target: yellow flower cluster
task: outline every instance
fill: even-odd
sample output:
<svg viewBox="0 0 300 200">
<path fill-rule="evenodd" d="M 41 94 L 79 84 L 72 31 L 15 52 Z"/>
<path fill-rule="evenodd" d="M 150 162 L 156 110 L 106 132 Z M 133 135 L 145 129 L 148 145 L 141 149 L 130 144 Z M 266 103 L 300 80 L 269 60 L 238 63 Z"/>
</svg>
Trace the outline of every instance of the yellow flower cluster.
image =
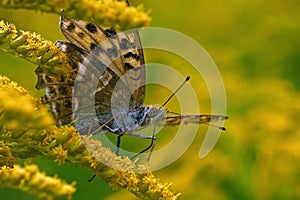
<svg viewBox="0 0 300 200">
<path fill-rule="evenodd" d="M 59 197 L 67 197 L 70 199 L 72 195 L 76 190 L 74 186 L 75 182 L 68 184 L 61 181 L 60 179 L 46 176 L 45 174 L 39 171 L 37 165 L 28 165 L 24 167 L 18 166 L 20 165 L 16 165 L 12 168 L 7 167 L 3 167 L 0 171 L 0 186 L 12 188 L 20 190 L 26 192 L 35 196 L 41 199 L 50 200 L 55 199 Z"/>
<path fill-rule="evenodd" d="M 94 23 L 123 30 L 126 30 L 150 25 L 151 18 L 144 11 L 143 6 L 135 7 L 128 7 L 126 1 L 108 0 L 72 0 L 68 1 L 56 0 L 52 1 L 42 0 L 37 1 L 27 0 L 2 0 L 0 6 L 6 8 L 22 8 L 34 10 L 38 10 L 44 12 L 48 12 L 60 14 L 64 9 L 64 15 L 76 19 L 82 19 L 88 21 L 93 20 Z"/>
<path fill-rule="evenodd" d="M 39 100 L 34 98 L 29 95 L 28 91 L 19 86 L 14 82 L 10 81 L 7 77 L 0 76 L 0 128 L 2 136 L 8 136 L 12 138 L 19 138 L 23 136 L 24 132 L 30 130 L 32 134 L 41 130 L 45 128 L 54 123 L 51 117 L 43 106 Z"/>
<path fill-rule="evenodd" d="M 97 175 L 97 177 L 105 181 L 114 188 L 125 188 L 137 196 L 144 199 L 176 199 L 178 196 L 169 190 L 170 184 L 163 184 L 149 172 L 147 172 L 145 166 L 138 166 L 143 169 L 146 173 L 137 174 L 132 172 L 137 166 L 128 158 L 122 158 L 116 155 L 108 148 L 102 146 L 100 142 L 89 137 L 80 137 L 73 126 L 69 127 L 65 126 L 59 128 L 53 125 L 52 119 L 40 102 L 29 95 L 27 91 L 5 77 L 0 77 L 0 140 L 3 140 L 0 144 L 0 163 L 3 169 L 15 167 L 13 162 L 19 158 L 31 158 L 40 155 L 44 155 L 61 164 L 67 161 L 75 164 L 78 166 L 87 168 Z M 114 168 L 109 167 L 98 161 L 104 159 Z M 92 156 L 89 150 L 96 152 Z M 36 190 L 42 193 L 41 190 Z"/>
<path fill-rule="evenodd" d="M 28 91 L 18 86 L 15 82 L 11 82 L 8 78 L 1 76 L 0 77 L 0 140 L 2 140 L 0 143 L 0 153 L 1 151 L 0 160 L 0 167 L 6 165 L 4 166 L 13 167 L 14 162 L 17 158 L 15 150 L 22 148 L 20 152 L 18 152 L 18 157 L 22 158 L 23 157 L 28 158 L 34 153 L 29 149 L 32 148 L 30 138 L 33 137 L 36 139 L 42 140 L 44 136 L 36 135 L 42 130 L 49 126 L 53 125 L 54 123 L 51 117 L 46 110 L 42 105 L 39 100 L 34 98 L 29 95 Z"/>
<path fill-rule="evenodd" d="M 56 46 L 50 41 L 44 39 L 38 34 L 26 31 L 21 30 L 17 30 L 13 24 L 0 20 L 0 50 L 4 51 L 25 59 L 33 63 L 41 66 L 47 74 L 51 75 L 60 74 L 68 74 L 72 71 L 71 67 L 67 63 L 66 55 Z"/>
</svg>

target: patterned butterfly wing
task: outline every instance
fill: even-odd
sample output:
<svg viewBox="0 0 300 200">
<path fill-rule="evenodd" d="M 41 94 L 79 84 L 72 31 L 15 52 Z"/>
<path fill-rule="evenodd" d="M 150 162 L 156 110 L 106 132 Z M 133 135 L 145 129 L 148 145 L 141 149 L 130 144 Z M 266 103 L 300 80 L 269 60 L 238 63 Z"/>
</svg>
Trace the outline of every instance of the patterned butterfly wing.
<svg viewBox="0 0 300 200">
<path fill-rule="evenodd" d="M 82 59 L 79 63 L 79 76 L 86 77 L 79 81 L 80 85 L 98 85 L 90 91 L 83 87 L 83 89 L 76 89 L 77 93 L 73 98 L 76 109 L 72 111 L 77 114 L 77 129 L 81 132 L 89 132 L 91 122 L 95 121 L 93 109 L 95 109 L 97 117 L 97 121 L 101 124 L 107 124 L 106 127 L 113 132 L 118 131 L 122 125 L 118 124 L 113 120 L 112 108 L 113 100 L 116 102 L 113 106 L 121 110 L 127 108 L 127 112 L 133 108 L 141 108 L 144 100 L 145 92 L 145 75 L 144 58 L 138 33 L 137 31 L 122 33 L 117 34 L 115 30 L 110 28 L 106 29 L 96 25 L 79 20 L 80 21 L 73 20 L 62 16 L 60 25 L 62 32 L 72 45 L 76 46 L 84 52 Z M 91 103 L 92 101 L 87 98 L 95 93 L 95 104 Z M 65 51 L 72 61 L 72 51 L 69 52 Z M 70 46 L 65 43 L 60 48 L 68 50 L 63 46 Z M 97 129 L 97 123 L 94 124 L 93 130 Z M 97 78 L 98 84 L 91 79 Z M 128 102 L 124 101 L 128 98 Z"/>
<path fill-rule="evenodd" d="M 37 75 L 37 80 L 36 89 L 45 89 L 46 94 L 42 98 L 42 102 L 51 106 L 49 110 L 52 114 L 55 120 L 57 125 L 61 125 L 68 124 L 72 122 L 72 95 L 74 84 L 74 80 L 76 76 L 78 69 L 77 70 L 76 60 L 72 60 L 74 61 L 70 61 L 70 64 L 73 68 L 73 72 L 68 75 L 64 75 L 50 76 L 43 70 L 43 66 L 39 65 L 35 71 Z M 81 56 L 80 52 L 74 52 L 74 58 L 80 58 Z"/>
<path fill-rule="evenodd" d="M 61 31 L 69 42 L 89 53 L 93 54 L 94 58 L 100 61 L 115 73 L 119 77 L 123 77 L 128 87 L 133 90 L 132 107 L 138 106 L 142 106 L 145 96 L 145 77 L 144 56 L 138 32 L 136 31 L 117 33 L 114 29 L 101 27 L 97 25 L 80 20 L 75 20 L 62 16 L 60 23 Z"/>
<path fill-rule="evenodd" d="M 62 78 L 61 82 L 54 81 L 44 73 L 40 66 L 36 71 L 38 78 L 38 83 L 36 87 L 40 89 L 45 87 L 46 93 L 44 98 L 44 103 L 50 104 L 50 109 L 59 125 L 70 123 L 77 117 L 79 127 L 83 132 L 87 132 L 91 125 L 90 125 L 94 119 L 90 113 L 96 111 L 98 121 L 101 125 L 111 119 L 111 101 L 114 89 L 117 83 L 121 83 L 121 90 L 128 91 L 117 95 L 128 97 L 130 94 L 130 101 L 128 106 L 131 108 L 141 107 L 143 103 L 145 95 L 145 77 L 144 58 L 138 33 L 137 31 L 122 33 L 117 34 L 115 30 L 110 28 L 103 28 L 99 26 L 79 20 L 75 20 L 65 17 L 61 17 L 60 26 L 62 32 L 69 42 L 58 41 L 56 44 L 68 56 L 69 64 L 73 67 L 75 74 L 67 81 Z M 97 81 L 96 86 L 93 90 L 89 88 L 74 89 L 79 81 L 79 86 L 88 86 L 93 81 Z M 78 113 L 82 112 L 87 115 L 78 119 Z M 91 104 L 90 97 L 94 93 L 94 104 Z M 112 123 L 107 125 L 113 129 L 115 125 Z"/>
</svg>

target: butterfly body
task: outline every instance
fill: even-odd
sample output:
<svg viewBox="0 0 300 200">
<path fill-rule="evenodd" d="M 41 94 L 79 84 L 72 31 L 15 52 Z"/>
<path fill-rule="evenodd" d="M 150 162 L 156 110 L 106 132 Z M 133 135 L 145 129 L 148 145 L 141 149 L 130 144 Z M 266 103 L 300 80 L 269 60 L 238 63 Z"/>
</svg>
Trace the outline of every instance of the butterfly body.
<svg viewBox="0 0 300 200">
<path fill-rule="evenodd" d="M 104 127 L 111 132 L 116 133 L 122 133 L 135 132 L 142 129 L 147 128 L 145 127 L 156 125 L 154 124 L 162 125 L 165 120 L 167 115 L 167 111 L 165 110 L 158 109 L 158 107 L 149 106 L 145 106 L 143 107 L 135 108 L 130 110 L 126 109 L 114 113 L 115 116 L 112 116 L 113 120 L 113 126 L 111 125 L 105 125 Z"/>
</svg>

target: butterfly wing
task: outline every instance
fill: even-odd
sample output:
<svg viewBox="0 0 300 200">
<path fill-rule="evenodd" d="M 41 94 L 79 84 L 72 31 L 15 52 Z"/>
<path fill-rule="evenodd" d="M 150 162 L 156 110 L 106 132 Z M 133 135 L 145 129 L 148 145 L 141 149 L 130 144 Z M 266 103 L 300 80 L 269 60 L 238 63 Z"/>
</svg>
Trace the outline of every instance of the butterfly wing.
<svg viewBox="0 0 300 200">
<path fill-rule="evenodd" d="M 71 66 L 78 71 L 74 80 L 74 85 L 72 102 L 73 106 L 72 115 L 72 119 L 76 119 L 75 126 L 80 133 L 87 133 L 91 130 L 97 130 L 100 124 L 104 124 L 107 129 L 113 132 L 119 130 L 119 125 L 113 120 L 112 107 L 112 99 L 115 98 L 119 107 L 128 109 L 142 106 L 145 94 L 145 75 L 144 58 L 138 33 L 137 31 L 122 33 L 117 34 L 115 30 L 110 28 L 106 29 L 96 25 L 79 20 L 75 20 L 65 17 L 61 17 L 60 27 L 62 32 L 69 42 L 63 42 L 59 41 L 56 43 L 68 57 Z M 61 118 L 69 118 L 69 116 L 58 116 Z M 127 103 L 123 99 L 128 99 Z M 51 108 L 53 112 L 53 106 Z M 95 117 L 97 122 L 95 123 Z"/>
<path fill-rule="evenodd" d="M 35 71 L 38 80 L 36 86 L 37 89 L 45 89 L 45 96 L 42 97 L 42 102 L 51 106 L 49 110 L 52 114 L 56 121 L 56 125 L 61 125 L 68 124 L 72 122 L 72 95 L 74 84 L 74 80 L 78 71 L 78 67 L 77 63 L 81 61 L 82 53 L 77 46 L 67 44 L 69 45 L 64 46 L 63 52 L 72 52 L 72 59 L 69 59 L 69 63 L 73 70 L 70 75 L 58 75 L 54 77 L 49 75 L 44 71 L 42 66 L 38 66 Z"/>
<path fill-rule="evenodd" d="M 114 29 L 101 27 L 97 25 L 80 20 L 74 20 L 61 16 L 60 26 L 62 32 L 69 42 L 75 45 L 94 56 L 98 60 L 99 60 L 110 69 L 118 76 L 123 78 L 126 84 L 132 93 L 131 107 L 142 106 L 145 96 L 145 74 L 144 57 L 138 32 L 136 30 L 128 32 L 117 33 Z"/>
<path fill-rule="evenodd" d="M 39 89 L 45 88 L 46 94 L 43 98 L 43 102 L 50 105 L 50 110 L 56 120 L 58 125 L 68 124 L 75 121 L 73 115 L 82 112 L 87 116 L 76 120 L 85 131 L 90 128 L 93 118 L 90 114 L 96 110 L 100 125 L 108 121 L 111 117 L 111 100 L 114 89 L 117 83 L 121 83 L 121 89 L 127 92 L 118 95 L 123 96 L 130 96 L 129 107 L 140 107 L 143 103 L 145 95 L 145 75 L 144 58 L 138 32 L 134 31 L 117 34 L 115 30 L 110 28 L 103 28 L 99 26 L 79 20 L 75 20 L 65 17 L 61 17 L 60 26 L 62 32 L 69 42 L 58 41 L 56 44 L 68 56 L 69 64 L 73 67 L 74 71 L 68 80 L 62 75 L 60 78 L 53 78 L 45 73 L 41 67 L 37 68 L 36 73 L 38 76 L 38 82 L 36 86 Z M 74 84 L 77 88 L 76 83 L 77 79 L 81 79 L 79 82 L 80 87 L 89 85 L 91 80 L 96 80 L 96 88 L 82 88 L 78 90 L 74 90 Z M 91 105 L 90 94 L 94 94 L 95 102 Z"/>
</svg>

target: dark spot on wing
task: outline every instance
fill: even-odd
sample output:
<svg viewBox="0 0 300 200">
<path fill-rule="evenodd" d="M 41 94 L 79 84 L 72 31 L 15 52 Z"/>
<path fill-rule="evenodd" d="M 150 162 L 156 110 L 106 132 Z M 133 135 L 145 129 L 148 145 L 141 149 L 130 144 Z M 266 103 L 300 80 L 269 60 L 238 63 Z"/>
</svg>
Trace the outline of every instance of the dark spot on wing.
<svg viewBox="0 0 300 200">
<path fill-rule="evenodd" d="M 78 63 L 75 61 L 69 60 L 69 65 L 74 69 L 78 69 Z"/>
<path fill-rule="evenodd" d="M 130 48 L 130 43 L 127 39 L 123 38 L 120 43 L 120 47 L 122 50 L 126 50 Z"/>
<path fill-rule="evenodd" d="M 96 26 L 94 24 L 90 23 L 89 22 L 86 26 L 86 29 L 90 32 L 94 34 L 98 32 Z"/>
<path fill-rule="evenodd" d="M 107 48 L 107 53 L 110 58 L 114 58 L 117 57 L 118 54 L 116 49 L 114 48 L 109 48 L 108 50 Z"/>
<path fill-rule="evenodd" d="M 75 25 L 72 23 L 71 23 L 65 28 L 69 31 L 71 31 L 75 29 Z"/>
<path fill-rule="evenodd" d="M 130 47 L 134 49 L 136 49 L 136 47 L 135 43 L 130 43 Z"/>
<path fill-rule="evenodd" d="M 131 52 L 129 52 L 125 54 L 124 57 L 125 58 L 136 58 L 134 59 L 139 60 L 139 56 L 138 55 Z"/>
<path fill-rule="evenodd" d="M 67 108 L 71 108 L 72 106 L 72 104 L 70 100 L 66 100 L 64 103 L 64 107 Z"/>
<path fill-rule="evenodd" d="M 57 112 L 61 111 L 61 105 L 59 103 L 55 103 L 56 111 L 59 111 Z"/>
<path fill-rule="evenodd" d="M 58 82 L 59 81 L 60 82 L 64 82 L 65 80 L 65 76 L 64 75 L 60 75 Z"/>
<path fill-rule="evenodd" d="M 99 45 L 92 46 L 92 43 L 91 45 L 91 49 L 93 53 L 93 54 L 98 55 L 99 55 L 104 52 L 103 48 Z"/>
<path fill-rule="evenodd" d="M 90 43 L 90 50 L 94 50 L 97 46 L 95 43 Z"/>
<path fill-rule="evenodd" d="M 124 64 L 126 65 L 124 65 L 127 70 L 134 69 L 134 68 L 131 64 L 127 63 Z"/>
<path fill-rule="evenodd" d="M 59 92 L 62 94 L 66 94 L 68 89 L 66 88 L 68 87 L 62 86 L 60 87 L 59 88 Z"/>
<path fill-rule="evenodd" d="M 49 87 L 49 92 L 52 97 L 56 96 L 57 94 L 57 93 L 54 87 Z"/>
<path fill-rule="evenodd" d="M 52 83 L 54 81 L 48 76 L 46 76 L 45 79 L 46 79 L 46 83 Z"/>
<path fill-rule="evenodd" d="M 105 36 L 109 38 L 110 37 L 115 35 L 118 33 L 112 28 L 104 30 L 104 32 Z"/>
<path fill-rule="evenodd" d="M 84 37 L 84 33 L 83 32 L 79 32 L 77 33 L 78 37 L 83 38 Z"/>
</svg>

